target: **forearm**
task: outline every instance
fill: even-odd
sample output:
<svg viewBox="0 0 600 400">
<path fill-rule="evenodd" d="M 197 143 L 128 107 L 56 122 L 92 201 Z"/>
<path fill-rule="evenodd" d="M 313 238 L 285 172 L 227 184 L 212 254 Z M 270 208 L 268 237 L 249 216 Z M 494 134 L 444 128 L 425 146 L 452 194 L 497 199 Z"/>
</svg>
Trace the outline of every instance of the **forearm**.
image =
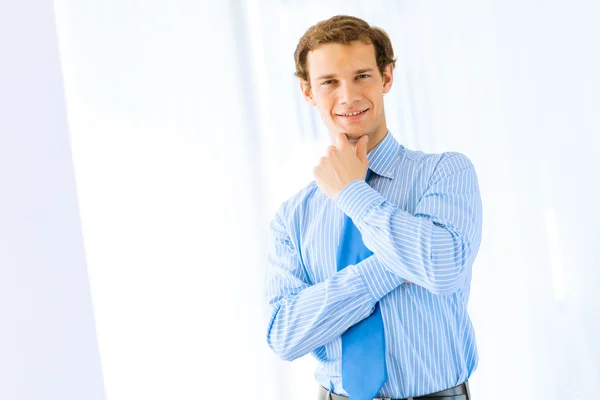
<svg viewBox="0 0 600 400">
<path fill-rule="evenodd" d="M 419 210 L 413 215 L 399 208 L 363 182 L 354 182 L 344 189 L 338 199 L 338 204 L 343 211 L 350 215 L 361 232 L 365 245 L 378 256 L 388 270 L 413 283 L 424 287 L 433 293 L 440 294 L 453 293 L 463 285 L 480 243 L 481 215 L 480 201 L 478 192 L 463 194 L 461 199 L 451 198 L 461 207 L 448 213 L 454 215 L 454 220 L 463 219 L 457 223 L 451 223 L 449 219 L 435 217 L 431 210 Z"/>
<path fill-rule="evenodd" d="M 365 219 L 361 231 L 365 244 L 373 250 L 390 270 L 411 282 L 421 286 L 436 294 L 450 294 L 462 287 L 466 276 L 466 270 L 470 265 L 475 254 L 473 250 L 473 242 L 465 241 L 466 236 L 436 225 L 428 219 L 416 217 L 404 211 L 400 210 L 389 202 L 383 202 L 377 211 L 378 216 L 372 215 Z"/>
<path fill-rule="evenodd" d="M 302 288 L 296 293 L 291 293 L 272 304 L 272 311 L 267 334 L 267 343 L 283 360 L 294 360 L 333 340 L 352 326 L 371 314 L 377 301 L 404 282 L 400 277 L 388 272 L 376 256 L 372 256 L 353 266 L 349 266 L 320 283 Z"/>
</svg>

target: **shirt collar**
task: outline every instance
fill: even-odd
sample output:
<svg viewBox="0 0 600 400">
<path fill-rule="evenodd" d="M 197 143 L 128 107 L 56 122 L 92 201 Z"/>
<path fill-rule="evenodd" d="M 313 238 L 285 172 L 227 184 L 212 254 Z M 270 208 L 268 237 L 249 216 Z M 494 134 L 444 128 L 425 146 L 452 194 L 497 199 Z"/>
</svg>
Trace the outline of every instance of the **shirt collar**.
<svg viewBox="0 0 600 400">
<path fill-rule="evenodd" d="M 403 151 L 403 146 L 399 144 L 392 134 L 388 131 L 385 136 L 377 146 L 368 153 L 367 157 L 369 161 L 369 168 L 378 175 L 393 179 L 395 170 L 398 164 L 397 159 L 398 155 Z"/>
</svg>

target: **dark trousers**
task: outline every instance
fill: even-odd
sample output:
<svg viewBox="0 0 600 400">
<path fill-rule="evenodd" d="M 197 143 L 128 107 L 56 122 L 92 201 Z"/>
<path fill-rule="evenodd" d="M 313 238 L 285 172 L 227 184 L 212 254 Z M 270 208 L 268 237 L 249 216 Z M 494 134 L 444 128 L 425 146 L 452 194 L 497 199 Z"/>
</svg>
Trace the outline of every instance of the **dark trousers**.
<svg viewBox="0 0 600 400">
<path fill-rule="evenodd" d="M 449 389 L 417 397 L 411 397 L 404 399 L 377 398 L 373 400 L 471 400 L 468 384 L 466 381 L 465 383 Z M 320 386 L 319 389 L 318 400 L 348 400 L 348 397 L 335 394 Z"/>
</svg>

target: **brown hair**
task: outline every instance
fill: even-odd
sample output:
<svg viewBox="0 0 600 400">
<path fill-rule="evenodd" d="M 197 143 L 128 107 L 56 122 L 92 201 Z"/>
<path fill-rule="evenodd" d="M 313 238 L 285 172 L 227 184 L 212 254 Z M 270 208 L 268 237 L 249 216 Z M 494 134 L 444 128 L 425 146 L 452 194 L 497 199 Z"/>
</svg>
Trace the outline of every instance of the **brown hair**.
<svg viewBox="0 0 600 400">
<path fill-rule="evenodd" d="M 381 75 L 387 65 L 391 64 L 395 66 L 396 59 L 394 57 L 391 41 L 388 35 L 383 29 L 376 27 L 372 27 L 365 21 L 359 18 L 345 15 L 339 15 L 318 23 L 308 29 L 299 41 L 294 54 L 296 69 L 295 75 L 304 81 L 309 82 L 309 76 L 307 66 L 307 57 L 308 53 L 323 44 L 332 43 L 349 44 L 354 41 L 360 41 L 366 44 L 374 44 L 376 60 Z"/>
</svg>

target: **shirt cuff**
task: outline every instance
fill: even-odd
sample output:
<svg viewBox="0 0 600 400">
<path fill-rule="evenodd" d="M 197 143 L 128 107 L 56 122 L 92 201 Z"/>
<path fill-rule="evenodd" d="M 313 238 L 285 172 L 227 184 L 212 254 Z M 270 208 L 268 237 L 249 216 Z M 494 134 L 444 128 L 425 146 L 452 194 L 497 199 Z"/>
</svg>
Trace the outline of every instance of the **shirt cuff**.
<svg viewBox="0 0 600 400">
<path fill-rule="evenodd" d="M 375 255 L 373 255 L 354 265 L 354 267 L 364 281 L 365 285 L 375 301 L 376 302 L 393 290 L 404 283 L 404 279 L 397 275 L 388 271 L 385 267 Z"/>
<path fill-rule="evenodd" d="M 385 199 L 383 196 L 371 187 L 363 180 L 355 180 L 346 185 L 340 192 L 336 200 L 337 206 L 347 215 L 353 220 L 354 224 L 358 226 L 364 216 L 368 210 L 376 205 L 383 203 Z"/>
</svg>

